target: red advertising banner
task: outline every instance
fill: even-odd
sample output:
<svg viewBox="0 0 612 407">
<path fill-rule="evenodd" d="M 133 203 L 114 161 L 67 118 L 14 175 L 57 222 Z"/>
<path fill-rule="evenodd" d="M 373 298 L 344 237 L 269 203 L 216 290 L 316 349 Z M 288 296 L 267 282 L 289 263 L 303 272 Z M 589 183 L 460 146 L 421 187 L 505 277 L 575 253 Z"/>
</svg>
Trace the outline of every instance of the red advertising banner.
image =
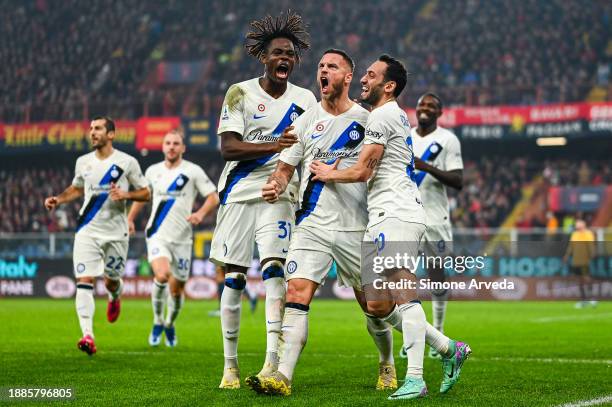
<svg viewBox="0 0 612 407">
<path fill-rule="evenodd" d="M 538 106 L 503 106 L 481 107 L 466 107 L 444 108 L 444 113 L 440 119 L 440 125 L 450 128 L 465 125 L 505 125 L 518 126 L 533 123 L 550 123 L 583 120 L 591 121 L 600 120 L 612 120 L 612 103 L 592 103 L 556 104 Z M 415 109 L 406 109 L 411 124 L 416 124 L 416 116 Z"/>
<path fill-rule="evenodd" d="M 137 121 L 137 129 L 136 148 L 139 150 L 143 149 L 156 150 L 161 150 L 163 137 L 166 133 L 181 126 L 181 121 L 180 117 L 156 117 L 152 118 L 142 118 Z"/>
</svg>

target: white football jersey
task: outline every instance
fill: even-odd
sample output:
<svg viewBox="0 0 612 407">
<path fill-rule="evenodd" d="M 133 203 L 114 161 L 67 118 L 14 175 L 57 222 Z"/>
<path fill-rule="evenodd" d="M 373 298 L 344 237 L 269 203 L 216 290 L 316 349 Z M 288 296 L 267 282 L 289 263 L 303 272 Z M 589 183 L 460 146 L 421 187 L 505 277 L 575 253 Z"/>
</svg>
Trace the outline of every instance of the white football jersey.
<svg viewBox="0 0 612 407">
<path fill-rule="evenodd" d="M 94 151 L 78 158 L 75 167 L 75 176 L 71 184 L 76 187 L 84 188 L 84 201 L 77 224 L 77 233 L 96 238 L 111 240 L 121 240 L 128 239 L 128 230 L 126 209 L 128 201 L 121 201 L 115 202 L 111 200 L 109 193 L 112 183 L 116 184 L 120 189 L 127 191 L 130 185 L 135 189 L 147 188 L 148 184 L 142 173 L 140 167 L 136 159 L 125 153 L 114 149 L 113 153 L 103 161 L 97 158 Z"/>
<path fill-rule="evenodd" d="M 294 124 L 299 142 L 281 152 L 280 160 L 295 167 L 301 163 L 300 207 L 296 214 L 296 225 L 311 226 L 327 230 L 348 231 L 358 231 L 365 230 L 367 222 L 366 182 L 354 183 L 326 183 L 319 181 L 313 181 L 309 166 L 312 161 L 317 160 L 331 164 L 341 157 L 338 169 L 347 168 L 356 163 L 364 138 L 365 126 L 369 112 L 356 103 L 345 113 L 335 116 L 327 112 L 319 104 L 305 113 Z"/>
<path fill-rule="evenodd" d="M 415 155 L 431 165 L 444 171 L 463 169 L 460 143 L 455 134 L 448 130 L 438 126 L 433 132 L 423 137 L 417 133 L 415 128 L 411 130 Z M 427 225 L 450 225 L 449 205 L 446 186 L 430 174 L 416 170 L 416 181 L 420 191 L 427 218 Z"/>
<path fill-rule="evenodd" d="M 243 142 L 256 143 L 267 143 L 276 141 L 280 136 L 285 128 L 305 111 L 316 105 L 316 99 L 311 91 L 288 83 L 285 93 L 277 100 L 264 91 L 259 84 L 259 77 L 247 81 L 232 85 L 227 91 L 221 113 L 218 135 L 224 132 L 234 132 L 240 134 Z M 259 158 L 242 161 L 227 161 L 219 181 L 219 192 L 221 204 L 262 199 L 261 194 L 262 187 L 276 167 L 279 154 L 273 154 Z M 282 198 L 295 201 L 297 197 L 298 178 L 296 173 Z"/>
<path fill-rule="evenodd" d="M 418 188 L 415 181 L 413 149 L 409 123 L 406 114 L 395 101 L 388 102 L 372 111 L 367 121 L 364 144 L 379 144 L 384 146 L 384 152 L 381 160 L 368 183 L 368 199 L 369 225 L 376 224 L 388 217 L 397 218 L 404 221 L 425 224 L 425 213 Z"/>
<path fill-rule="evenodd" d="M 183 160 L 177 167 L 170 169 L 166 167 L 165 162 L 154 164 L 147 169 L 145 176 L 151 186 L 153 194 L 153 202 L 151 214 L 146 229 L 147 238 L 154 237 L 170 243 L 189 243 L 192 239 L 192 226 L 186 219 L 192 212 L 193 204 L 198 193 L 204 197 L 216 191 L 215 186 L 201 167 L 189 161 Z"/>
</svg>

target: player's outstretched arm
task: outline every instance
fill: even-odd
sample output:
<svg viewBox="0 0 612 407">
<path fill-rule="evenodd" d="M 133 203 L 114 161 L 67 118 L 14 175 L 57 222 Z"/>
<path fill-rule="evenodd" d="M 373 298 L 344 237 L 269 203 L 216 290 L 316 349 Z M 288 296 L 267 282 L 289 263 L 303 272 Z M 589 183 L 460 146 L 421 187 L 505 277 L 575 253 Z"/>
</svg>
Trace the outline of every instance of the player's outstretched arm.
<svg viewBox="0 0 612 407">
<path fill-rule="evenodd" d="M 270 176 L 262 189 L 262 196 L 267 202 L 272 203 L 277 202 L 280 196 L 286 189 L 288 184 L 292 177 L 296 167 L 279 160 L 276 169 Z"/>
<path fill-rule="evenodd" d="M 426 162 L 417 157 L 414 158 L 415 164 L 415 168 L 418 170 L 425 171 L 433 176 L 445 185 L 449 186 L 458 190 L 461 190 L 463 186 L 463 171 L 460 169 L 448 171 L 444 171 L 432 166 Z"/>
<path fill-rule="evenodd" d="M 191 214 L 187 217 L 187 221 L 193 225 L 197 225 L 201 223 L 204 218 L 210 213 L 219 205 L 220 201 L 219 196 L 217 192 L 213 192 L 207 196 L 205 201 L 201 207 L 195 212 Z"/>
<path fill-rule="evenodd" d="M 53 210 L 59 205 L 70 202 L 84 195 L 84 189 L 72 185 L 67 188 L 60 194 L 56 196 L 46 197 L 44 204 L 47 210 Z"/>
<path fill-rule="evenodd" d="M 238 161 L 256 159 L 267 155 L 279 153 L 284 149 L 289 147 L 297 142 L 297 136 L 291 132 L 294 126 L 289 126 L 283 132 L 277 141 L 266 143 L 253 143 L 243 142 L 241 137 L 238 133 L 232 132 L 227 132 L 221 133 L 221 151 L 223 158 L 227 161 Z"/>
<path fill-rule="evenodd" d="M 121 189 L 114 183 L 111 183 L 110 198 L 114 201 L 130 200 L 138 202 L 148 202 L 151 198 L 151 193 L 148 187 L 141 188 L 133 191 L 125 191 Z"/>
<path fill-rule="evenodd" d="M 133 202 L 131 206 L 130 210 L 127 216 L 128 224 L 128 230 L 130 235 L 134 235 L 135 231 L 135 220 L 138 215 L 142 209 L 146 204 L 143 202 Z"/>
<path fill-rule="evenodd" d="M 333 164 L 326 164 L 319 161 L 312 162 L 310 166 L 310 170 L 314 175 L 313 180 L 319 180 L 325 182 L 333 182 L 344 183 L 363 182 L 367 181 L 372 175 L 374 170 L 380 161 L 384 152 L 384 146 L 379 144 L 366 144 L 361 151 L 357 163 L 350 167 L 338 171 L 337 167 L 340 160 L 336 160 Z"/>
</svg>

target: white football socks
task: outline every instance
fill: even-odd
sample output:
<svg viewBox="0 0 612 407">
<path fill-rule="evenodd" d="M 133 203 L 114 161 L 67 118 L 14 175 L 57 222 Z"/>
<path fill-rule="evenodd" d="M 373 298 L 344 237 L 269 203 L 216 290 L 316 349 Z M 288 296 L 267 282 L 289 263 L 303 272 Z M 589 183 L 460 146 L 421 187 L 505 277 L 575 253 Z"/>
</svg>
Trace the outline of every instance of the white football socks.
<svg viewBox="0 0 612 407">
<path fill-rule="evenodd" d="M 383 320 L 370 314 L 366 314 L 367 329 L 375 344 L 379 352 L 379 363 L 394 365 L 393 348 L 393 339 L 392 328 Z"/>
<path fill-rule="evenodd" d="M 163 325 L 164 321 L 164 317 L 163 315 L 168 293 L 167 290 L 167 283 L 160 283 L 154 278 L 151 293 L 151 299 L 154 319 L 153 322 L 156 325 Z"/>
<path fill-rule="evenodd" d="M 246 285 L 246 277 L 244 273 L 227 273 L 225 277 L 225 287 L 222 294 L 220 305 L 221 315 L 220 315 L 223 338 L 223 342 L 225 362 L 225 368 L 233 368 L 238 366 L 237 357 L 238 340 L 240 324 L 241 304 L 241 297 L 243 290 Z"/>
<path fill-rule="evenodd" d="M 427 344 L 434 348 L 439 353 L 444 356 L 448 356 L 450 339 L 441 332 L 436 329 L 426 321 L 426 334 L 425 339 Z M 382 319 L 384 321 L 400 332 L 403 332 L 402 325 L 402 318 L 396 306 L 390 314 Z"/>
<path fill-rule="evenodd" d="M 77 282 L 76 296 L 75 300 L 76 306 L 76 310 L 83 336 L 89 335 L 93 338 L 94 337 L 93 330 L 93 318 L 95 309 L 95 305 L 93 291 L 93 284 L 83 283 Z"/>
<path fill-rule="evenodd" d="M 432 304 L 433 326 L 442 333 L 444 330 L 444 325 L 448 296 L 448 291 L 446 290 L 440 293 L 432 292 Z"/>
<path fill-rule="evenodd" d="M 301 304 L 293 303 L 286 303 L 285 310 L 279 341 L 280 346 L 278 371 L 291 381 L 299 357 L 306 343 L 308 334 L 308 313 L 309 307 Z"/>
<path fill-rule="evenodd" d="M 398 309 L 402 317 L 402 326 L 404 343 L 404 347 L 407 353 L 408 363 L 406 377 L 422 378 L 423 374 L 423 364 L 425 345 L 426 317 L 420 302 L 411 302 L 399 305 Z"/>
<path fill-rule="evenodd" d="M 168 303 L 166 319 L 165 324 L 166 327 L 172 327 L 179 314 L 184 302 L 184 295 L 182 294 L 178 296 L 168 295 Z"/>
<path fill-rule="evenodd" d="M 265 262 L 262 266 L 262 276 L 266 293 L 265 306 L 266 326 L 267 338 L 266 359 L 265 364 L 271 363 L 275 368 L 278 363 L 278 340 L 280 335 L 283 316 L 285 296 L 286 292 L 286 284 L 284 278 L 284 271 L 282 262 L 275 260 Z"/>
</svg>

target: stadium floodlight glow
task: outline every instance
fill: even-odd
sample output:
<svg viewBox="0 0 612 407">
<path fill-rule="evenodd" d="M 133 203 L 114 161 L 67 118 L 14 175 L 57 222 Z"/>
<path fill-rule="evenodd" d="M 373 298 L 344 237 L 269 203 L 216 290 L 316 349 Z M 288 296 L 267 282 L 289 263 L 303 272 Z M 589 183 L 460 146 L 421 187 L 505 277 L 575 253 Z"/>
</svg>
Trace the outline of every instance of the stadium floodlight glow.
<svg viewBox="0 0 612 407">
<path fill-rule="evenodd" d="M 567 144 L 567 140 L 566 137 L 541 137 L 536 139 L 536 143 L 537 145 L 542 147 L 555 146 L 563 146 Z"/>
</svg>

